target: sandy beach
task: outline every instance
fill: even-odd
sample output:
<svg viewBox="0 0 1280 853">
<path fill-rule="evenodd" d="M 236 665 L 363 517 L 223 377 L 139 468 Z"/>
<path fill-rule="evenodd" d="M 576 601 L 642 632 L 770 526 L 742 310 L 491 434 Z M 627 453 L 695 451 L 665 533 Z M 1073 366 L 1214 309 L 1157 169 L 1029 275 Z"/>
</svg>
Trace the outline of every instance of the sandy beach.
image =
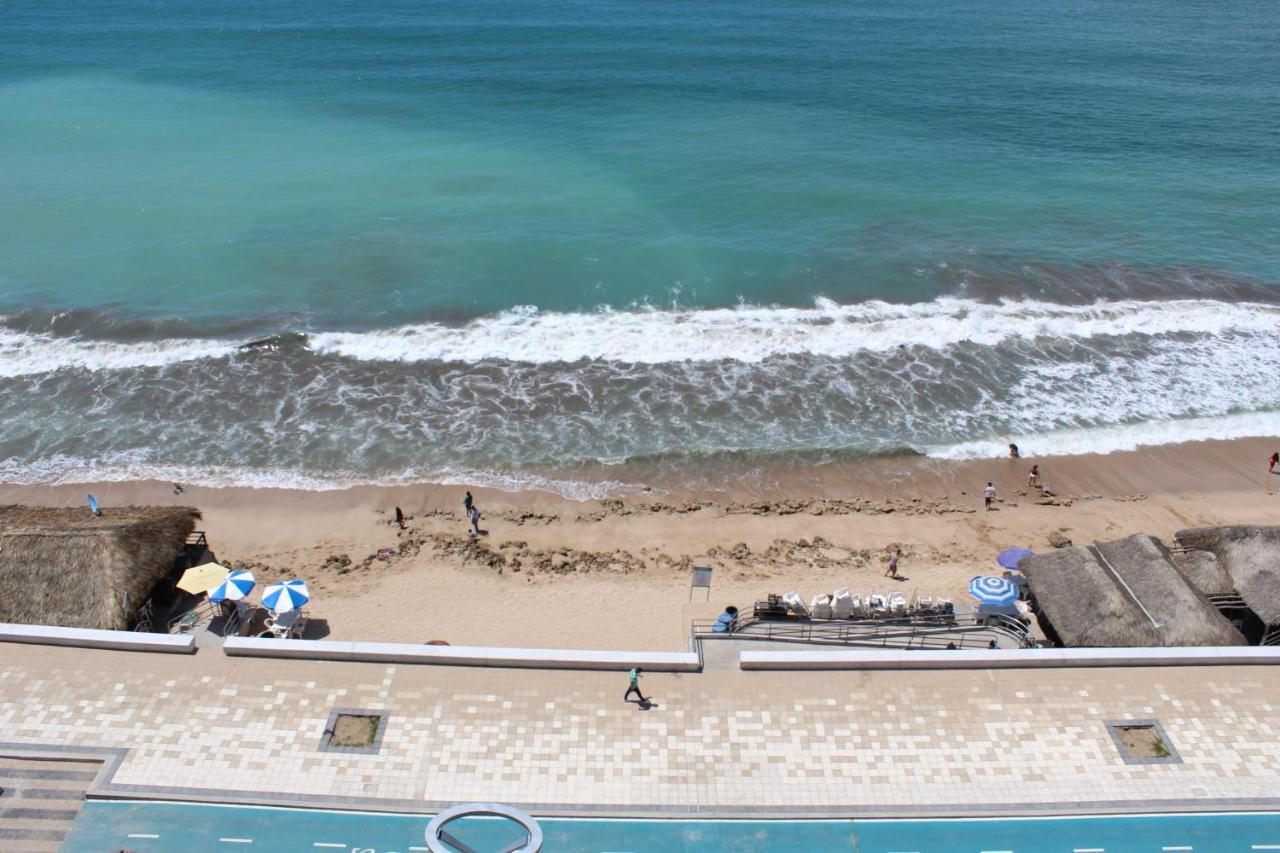
<svg viewBox="0 0 1280 853">
<path fill-rule="evenodd" d="M 1166 537 L 1184 527 L 1232 522 L 1280 524 L 1280 476 L 1267 477 L 1266 460 L 1280 439 L 1246 439 L 1175 445 L 1098 456 L 946 462 L 922 458 L 875 460 L 812 469 L 769 472 L 695 495 L 655 483 L 645 496 L 581 503 L 543 492 L 509 493 L 472 488 L 486 533 L 476 545 L 467 544 L 462 487 L 426 485 L 317 492 L 188 486 L 176 497 L 170 483 L 144 482 L 34 486 L 0 485 L 0 502 L 74 506 L 92 491 L 103 505 L 184 503 L 200 508 L 212 548 L 223 563 L 253 568 L 263 582 L 300 575 L 313 587 L 311 616 L 334 639 L 567 647 L 679 649 L 688 643 L 688 619 L 793 590 L 806 597 L 837 588 L 952 597 L 963 602 L 969 577 L 996 569 L 995 553 L 1012 545 L 1048 550 L 1053 534 L 1081 543 L 1144 532 Z M 692 565 L 714 567 L 712 594 L 688 590 Z M 1026 472 L 1036 462 L 1054 497 L 1045 499 L 1027 490 Z M 883 576 L 889 554 L 896 547 L 904 553 L 897 581 Z M 981 492 L 988 479 L 999 489 L 996 510 L 983 510 Z M 409 517 L 405 531 L 393 522 L 396 506 Z"/>
</svg>

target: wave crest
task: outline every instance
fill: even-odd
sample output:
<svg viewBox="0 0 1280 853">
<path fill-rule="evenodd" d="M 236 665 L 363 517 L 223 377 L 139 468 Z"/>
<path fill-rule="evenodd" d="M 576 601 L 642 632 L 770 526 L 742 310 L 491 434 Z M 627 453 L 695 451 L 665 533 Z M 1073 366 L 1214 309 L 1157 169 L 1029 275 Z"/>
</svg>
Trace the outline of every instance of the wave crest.
<svg viewBox="0 0 1280 853">
<path fill-rule="evenodd" d="M 1280 324 L 1280 306 L 1207 300 L 1138 301 L 1128 300 L 1069 305 L 1027 300 L 991 303 L 945 296 L 926 303 L 894 304 L 877 301 L 843 305 L 819 298 L 812 308 L 740 306 L 736 308 L 688 310 L 602 310 L 586 313 L 543 313 L 527 306 L 455 326 L 427 322 L 383 331 L 294 333 L 286 354 L 305 350 L 360 361 L 407 362 L 433 361 L 450 362 L 506 361 L 539 364 L 588 360 L 643 364 L 727 361 L 757 363 L 771 358 L 800 355 L 838 358 L 915 346 L 938 350 L 963 344 L 994 347 L 1016 340 L 1081 339 L 1123 335 L 1273 333 Z M 70 368 L 100 370 L 162 366 L 187 361 L 232 356 L 254 340 L 181 338 L 130 342 L 63 337 L 50 333 L 0 329 L 0 376 L 32 375 Z"/>
<path fill-rule="evenodd" d="M 963 343 L 994 347 L 1013 339 L 1070 338 L 1185 332 L 1220 334 L 1229 330 L 1274 331 L 1280 321 L 1280 306 L 1200 300 L 1103 302 L 1070 306 L 1044 302 L 1004 301 L 995 304 L 946 296 L 926 303 L 899 305 L 876 301 L 843 306 L 821 298 L 812 309 L 744 306 L 730 309 L 620 311 L 604 310 L 594 313 L 536 313 L 526 309 L 477 320 L 457 329 L 429 323 L 371 333 L 320 333 L 311 338 L 314 350 L 369 361 L 460 361 L 501 360 L 540 363 L 598 360 L 651 364 L 732 360 L 751 363 L 774 357 L 796 355 L 846 357 L 861 352 L 919 346 L 941 349 Z"/>
</svg>

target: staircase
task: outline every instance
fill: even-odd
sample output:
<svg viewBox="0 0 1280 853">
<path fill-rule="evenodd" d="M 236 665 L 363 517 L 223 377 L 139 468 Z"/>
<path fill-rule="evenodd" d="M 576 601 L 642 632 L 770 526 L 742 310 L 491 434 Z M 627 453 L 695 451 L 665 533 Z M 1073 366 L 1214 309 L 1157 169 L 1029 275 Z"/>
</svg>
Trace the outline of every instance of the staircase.
<svg viewBox="0 0 1280 853">
<path fill-rule="evenodd" d="M 59 850 L 65 835 L 80 812 L 87 790 L 102 767 L 99 762 L 78 760 L 37 760 L 0 757 L 0 849 L 8 853 L 30 853 Z"/>
</svg>

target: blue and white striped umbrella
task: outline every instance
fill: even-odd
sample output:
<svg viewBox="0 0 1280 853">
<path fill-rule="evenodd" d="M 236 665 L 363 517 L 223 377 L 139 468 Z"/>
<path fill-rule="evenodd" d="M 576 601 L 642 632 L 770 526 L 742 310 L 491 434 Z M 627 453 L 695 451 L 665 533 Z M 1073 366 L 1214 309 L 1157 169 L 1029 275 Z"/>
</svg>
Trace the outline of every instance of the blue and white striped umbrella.
<svg viewBox="0 0 1280 853">
<path fill-rule="evenodd" d="M 265 608 L 276 613 L 281 613 L 300 608 L 309 601 L 309 592 L 305 581 L 300 579 L 294 579 L 288 581 L 278 582 L 267 587 L 263 593 L 262 603 Z"/>
<path fill-rule="evenodd" d="M 232 570 L 216 588 L 209 593 L 209 600 L 214 602 L 231 601 L 238 601 L 246 597 L 256 584 L 254 576 L 249 570 Z"/>
<path fill-rule="evenodd" d="M 969 593 L 981 603 L 999 606 L 1007 605 L 1017 600 L 1019 596 L 1019 591 L 1017 586 L 1005 578 L 989 576 L 980 576 L 972 578 L 969 585 Z"/>
</svg>

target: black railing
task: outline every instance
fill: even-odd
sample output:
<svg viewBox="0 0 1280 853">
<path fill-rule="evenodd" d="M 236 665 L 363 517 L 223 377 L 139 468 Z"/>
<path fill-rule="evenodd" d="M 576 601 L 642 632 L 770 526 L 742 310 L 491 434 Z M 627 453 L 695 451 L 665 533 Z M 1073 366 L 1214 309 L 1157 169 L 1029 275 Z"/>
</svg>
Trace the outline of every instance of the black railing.
<svg viewBox="0 0 1280 853">
<path fill-rule="evenodd" d="M 884 648 L 989 648 L 992 641 L 1003 639 L 1021 649 L 1033 646 L 1028 628 L 1019 620 L 998 614 L 984 614 L 981 618 L 951 615 L 886 618 L 871 620 L 758 619 L 748 618 L 736 623 L 732 632 L 717 632 L 715 620 L 694 620 L 693 639 L 731 639 Z"/>
</svg>

